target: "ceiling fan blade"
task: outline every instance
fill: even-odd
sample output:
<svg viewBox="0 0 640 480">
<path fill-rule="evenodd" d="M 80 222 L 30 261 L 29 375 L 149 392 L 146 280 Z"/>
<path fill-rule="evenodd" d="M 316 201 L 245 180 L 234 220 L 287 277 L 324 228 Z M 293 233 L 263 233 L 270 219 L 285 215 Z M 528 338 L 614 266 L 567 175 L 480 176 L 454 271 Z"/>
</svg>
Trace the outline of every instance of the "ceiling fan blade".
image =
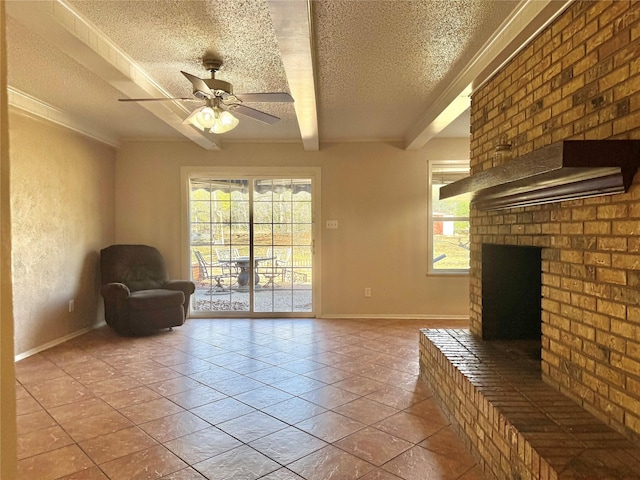
<svg viewBox="0 0 640 480">
<path fill-rule="evenodd" d="M 192 83 L 193 87 L 193 92 L 197 97 L 202 98 L 214 98 L 214 93 L 204 81 L 200 78 L 183 71 L 180 72 Z"/>
<path fill-rule="evenodd" d="M 248 107 L 244 105 L 229 105 L 227 108 L 234 113 L 236 113 L 253 119 L 267 124 L 273 124 L 278 122 L 280 118 L 274 116 L 258 110 Z"/>
<path fill-rule="evenodd" d="M 294 100 L 289 93 L 283 92 L 276 92 L 272 93 L 250 93 L 234 94 L 238 99 L 243 102 L 254 103 L 252 102 L 271 103 L 279 102 L 288 103 L 293 103 Z"/>
<path fill-rule="evenodd" d="M 173 98 L 168 98 L 164 97 L 166 98 L 124 98 L 118 99 L 118 101 L 123 102 L 133 102 L 156 101 L 167 101 L 171 100 L 192 101 L 199 101 L 198 99 L 185 97 Z"/>
</svg>

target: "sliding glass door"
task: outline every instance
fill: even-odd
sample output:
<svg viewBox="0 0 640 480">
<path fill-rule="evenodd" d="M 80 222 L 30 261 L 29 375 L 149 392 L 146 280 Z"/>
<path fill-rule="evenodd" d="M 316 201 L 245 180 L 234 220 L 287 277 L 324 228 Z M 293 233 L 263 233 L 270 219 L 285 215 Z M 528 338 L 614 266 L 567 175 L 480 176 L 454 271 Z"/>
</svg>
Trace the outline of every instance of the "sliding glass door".
<svg viewBox="0 0 640 480">
<path fill-rule="evenodd" d="M 264 316 L 281 315 L 310 316 L 314 314 L 313 281 L 314 234 L 313 225 L 313 178 L 249 176 L 242 178 L 228 178 L 220 176 L 194 176 L 189 179 L 189 248 L 191 256 L 191 276 L 197 287 L 190 309 L 195 316 Z"/>
</svg>

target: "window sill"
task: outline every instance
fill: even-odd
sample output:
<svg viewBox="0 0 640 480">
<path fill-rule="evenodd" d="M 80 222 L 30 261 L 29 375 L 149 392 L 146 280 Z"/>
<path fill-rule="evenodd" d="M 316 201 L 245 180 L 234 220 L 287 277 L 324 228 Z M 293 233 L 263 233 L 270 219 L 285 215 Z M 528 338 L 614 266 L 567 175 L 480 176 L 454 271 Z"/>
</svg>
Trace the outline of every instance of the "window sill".
<svg viewBox="0 0 640 480">
<path fill-rule="evenodd" d="M 462 270 L 458 271 L 452 270 L 443 270 L 441 271 L 431 271 L 427 272 L 425 276 L 429 277 L 430 276 L 438 277 L 447 276 L 469 276 L 469 270 Z"/>
</svg>

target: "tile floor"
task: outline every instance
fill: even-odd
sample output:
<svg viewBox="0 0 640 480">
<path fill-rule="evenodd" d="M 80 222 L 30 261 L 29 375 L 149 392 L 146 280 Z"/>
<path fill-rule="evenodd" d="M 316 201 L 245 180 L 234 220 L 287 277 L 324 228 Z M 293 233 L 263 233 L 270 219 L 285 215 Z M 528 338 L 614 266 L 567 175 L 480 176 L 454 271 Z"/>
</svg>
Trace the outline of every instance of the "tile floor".
<svg viewBox="0 0 640 480">
<path fill-rule="evenodd" d="M 182 327 L 141 338 L 121 338 L 106 326 L 17 363 L 18 446 L 20 479 L 97 479 L 252 480 L 329 479 L 398 480 L 482 480 L 484 475 L 464 447 L 418 374 L 419 327 L 465 327 L 461 321 L 270 319 L 191 319 Z"/>
</svg>

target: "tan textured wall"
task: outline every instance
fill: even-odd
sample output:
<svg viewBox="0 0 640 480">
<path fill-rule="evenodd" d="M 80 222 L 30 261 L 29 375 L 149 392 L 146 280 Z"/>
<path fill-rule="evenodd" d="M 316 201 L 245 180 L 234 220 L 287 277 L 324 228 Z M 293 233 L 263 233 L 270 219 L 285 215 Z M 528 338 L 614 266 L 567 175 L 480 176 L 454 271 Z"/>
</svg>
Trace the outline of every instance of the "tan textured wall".
<svg viewBox="0 0 640 480">
<path fill-rule="evenodd" d="M 0 396 L 0 478 L 9 480 L 16 477 L 16 411 L 13 331 L 14 333 L 11 293 L 11 244 L 10 233 L 11 229 L 9 185 L 9 148 L 8 111 L 6 91 L 6 66 L 4 7 L 4 1 L 0 0 L 0 239 Z"/>
<path fill-rule="evenodd" d="M 616 429 L 631 436 L 640 435 L 640 235 L 640 175 L 636 175 L 635 182 L 627 194 L 610 196 L 488 213 L 472 210 L 472 269 L 470 279 L 472 331 L 481 333 L 481 243 L 543 246 L 543 375 L 548 382 L 569 395 Z M 489 168 L 494 147 L 503 135 L 514 144 L 514 157 L 563 139 L 639 139 L 640 133 L 640 2 L 618 1 L 576 2 L 487 84 L 472 96 L 471 171 L 476 172 Z"/>
<path fill-rule="evenodd" d="M 13 276 L 16 356 L 96 325 L 102 318 L 102 305 L 99 291 L 99 249 L 112 243 L 115 237 L 114 191 L 115 150 L 62 127 L 11 111 L 10 120 L 12 206 Z M 75 311 L 68 313 L 68 301 L 75 298 Z"/>
<path fill-rule="evenodd" d="M 409 152 L 392 145 L 378 143 L 324 144 L 319 152 L 304 152 L 298 144 L 225 144 L 222 151 L 209 152 L 187 142 L 130 142 L 119 152 L 117 166 L 117 200 L 116 229 L 118 242 L 145 243 L 157 246 L 166 258 L 172 276 L 181 271 L 180 167 L 203 165 L 234 166 L 319 166 L 322 170 L 322 218 L 318 220 L 322 226 L 327 218 L 339 220 L 339 230 L 322 230 L 322 314 L 327 315 L 399 315 L 468 316 L 468 277 L 426 277 L 427 265 L 426 247 L 427 237 L 427 159 L 468 159 L 469 140 L 450 140 L 433 141 L 421 151 Z M 364 287 L 372 287 L 372 298 L 364 299 Z"/>
</svg>

